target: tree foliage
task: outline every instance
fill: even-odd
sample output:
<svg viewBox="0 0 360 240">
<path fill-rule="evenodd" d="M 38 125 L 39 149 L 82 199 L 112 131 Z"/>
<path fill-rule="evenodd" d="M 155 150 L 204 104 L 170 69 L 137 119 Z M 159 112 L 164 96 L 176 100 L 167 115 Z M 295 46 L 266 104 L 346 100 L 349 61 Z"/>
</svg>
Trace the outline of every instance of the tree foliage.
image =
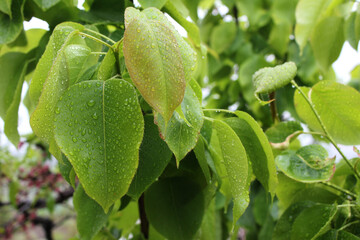
<svg viewBox="0 0 360 240">
<path fill-rule="evenodd" d="M 133 2 L 126 0 L 85 0 L 82 11 L 70 0 L 39 1 L 35 0 L 5 0 L 0 2 L 0 116 L 4 122 L 4 132 L 13 145 L 21 147 L 25 143 L 27 154 L 22 162 L 5 149 L 0 153 L 0 173 L 9 194 L 0 198 L 0 212 L 6 207 L 18 213 L 17 217 L 0 220 L 0 235 L 9 238 L 21 229 L 26 231 L 30 223 L 43 226 L 47 240 L 51 239 L 58 220 L 50 216 L 55 207 L 62 205 L 72 197 L 77 229 L 71 239 L 187 239 L 360 239 L 360 154 L 355 145 L 360 144 L 360 66 L 355 68 L 347 85 L 339 82 L 332 67 L 346 41 L 357 51 L 360 38 L 360 3 L 348 0 L 193 0 L 157 0 Z M 18 111 L 21 100 L 28 110 L 33 134 L 20 136 L 18 130 Z M 35 29 L 23 30 L 23 21 L 38 17 L 49 24 L 50 31 Z M 348 159 L 339 144 L 352 145 L 359 158 Z M 327 142 L 342 156 L 337 160 L 328 153 Z M 299 137 L 306 134 L 312 136 L 312 144 L 302 142 Z M 52 155 L 59 166 L 53 169 L 47 167 Z M 35 198 L 28 198 L 28 187 L 37 189 Z M 47 212 L 40 214 L 40 209 L 45 207 Z"/>
</svg>

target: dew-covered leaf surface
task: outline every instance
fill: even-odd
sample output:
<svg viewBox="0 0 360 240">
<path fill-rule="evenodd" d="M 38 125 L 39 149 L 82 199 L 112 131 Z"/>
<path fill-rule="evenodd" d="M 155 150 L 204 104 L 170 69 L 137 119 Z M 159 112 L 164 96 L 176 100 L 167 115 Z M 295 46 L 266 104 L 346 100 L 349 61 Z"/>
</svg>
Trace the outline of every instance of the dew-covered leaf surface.
<svg viewBox="0 0 360 240">
<path fill-rule="evenodd" d="M 105 211 L 118 199 L 126 193 L 138 166 L 139 150 L 143 135 L 144 123 L 142 115 L 135 90 L 130 84 L 123 80 L 113 80 L 104 81 L 84 81 L 69 88 L 57 105 L 55 120 L 55 135 L 56 141 L 73 166 L 77 175 L 87 194 L 101 205 Z"/>
</svg>

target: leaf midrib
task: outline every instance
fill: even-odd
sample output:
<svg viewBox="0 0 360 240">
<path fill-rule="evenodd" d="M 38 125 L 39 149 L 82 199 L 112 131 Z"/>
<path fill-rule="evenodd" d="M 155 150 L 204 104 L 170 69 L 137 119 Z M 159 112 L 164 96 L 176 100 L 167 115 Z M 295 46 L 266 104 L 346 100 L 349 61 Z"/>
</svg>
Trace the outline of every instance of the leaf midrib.
<svg viewBox="0 0 360 240">
<path fill-rule="evenodd" d="M 106 81 L 103 81 L 102 90 L 102 104 L 103 122 L 103 127 L 104 149 L 104 164 L 105 172 L 104 177 L 105 175 L 105 189 L 107 190 L 106 193 L 106 202 L 105 206 L 107 207 L 108 197 L 108 186 L 107 169 L 107 165 L 106 148 L 106 131 L 105 133 L 106 128 L 105 111 L 105 87 Z"/>
</svg>

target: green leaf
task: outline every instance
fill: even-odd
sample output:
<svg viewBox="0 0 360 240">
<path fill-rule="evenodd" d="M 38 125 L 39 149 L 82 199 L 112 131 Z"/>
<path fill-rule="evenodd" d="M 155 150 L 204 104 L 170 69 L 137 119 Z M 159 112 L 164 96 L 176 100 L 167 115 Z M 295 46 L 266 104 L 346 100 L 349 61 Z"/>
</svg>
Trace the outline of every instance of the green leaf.
<svg viewBox="0 0 360 240">
<path fill-rule="evenodd" d="M 128 195 L 137 200 L 143 192 L 160 176 L 171 159 L 172 153 L 169 149 L 165 142 L 160 138 L 158 129 L 154 122 L 154 117 L 147 115 L 144 116 L 145 126 L 144 138 L 140 147 L 139 158 L 139 166 L 130 186 L 129 190 L 127 194 Z"/>
<path fill-rule="evenodd" d="M 4 1 L 0 1 L 0 11 L 8 15 L 9 15 L 10 18 L 12 18 L 12 14 L 11 9 L 12 0 L 2 0 Z"/>
<path fill-rule="evenodd" d="M 215 204 L 215 198 L 209 205 L 209 206 L 206 211 L 203 219 L 201 227 L 199 230 L 197 235 L 199 240 L 217 240 L 222 238 L 222 232 L 223 230 L 221 224 L 221 215 L 220 211 L 217 210 Z"/>
<path fill-rule="evenodd" d="M 277 52 L 282 56 L 287 52 L 288 48 L 288 44 L 290 40 L 289 36 L 292 32 L 292 25 L 291 25 L 287 22 L 282 22 L 278 24 L 276 24 L 272 27 L 270 35 L 268 41 L 269 43 L 274 49 Z"/>
<path fill-rule="evenodd" d="M 230 190 L 233 196 L 234 205 L 233 210 L 233 228 L 236 222 L 245 211 L 249 203 L 248 174 L 248 161 L 245 149 L 242 143 L 239 138 L 231 127 L 222 121 L 218 120 L 214 120 L 213 125 L 214 128 L 217 132 L 217 134 L 227 174 L 230 185 Z"/>
<path fill-rule="evenodd" d="M 360 110 L 357 105 L 360 101 L 360 93 L 353 88 L 342 84 L 330 81 L 321 81 L 315 85 L 311 90 L 307 88 L 302 88 L 311 100 L 315 107 L 329 133 L 336 142 L 340 144 L 351 145 L 355 145 L 360 144 Z M 294 100 L 296 111 L 301 118 L 308 124 L 311 129 L 321 132 L 323 131 L 314 114 L 311 110 L 307 102 L 303 98 L 297 90 L 294 96 Z"/>
<path fill-rule="evenodd" d="M 4 132 L 8 138 L 14 145 L 15 146 L 17 146 L 20 140 L 20 138 L 17 127 L 18 127 L 18 115 L 19 107 L 21 100 L 21 95 L 23 84 L 25 77 L 26 71 L 28 64 L 28 62 L 23 62 L 21 67 L 17 70 L 20 74 L 17 84 L 16 89 L 14 93 L 13 100 L 10 105 L 7 111 L 5 119 Z"/>
<path fill-rule="evenodd" d="M 168 145 L 170 149 L 174 154 L 176 158 L 177 165 L 179 165 L 180 161 L 185 157 L 187 153 L 191 151 L 196 145 L 197 140 L 199 136 L 203 123 L 203 114 L 200 103 L 195 93 L 189 84 L 186 88 L 184 100 L 181 104 L 181 109 L 187 122 L 178 114 L 180 113 L 175 112 L 167 125 L 163 118 L 158 114 L 155 119 L 163 137 Z M 189 122 L 192 125 L 188 125 Z"/>
<path fill-rule="evenodd" d="M 355 31 L 354 29 L 355 35 L 355 39 L 357 46 L 360 40 L 360 29 L 359 31 L 360 27 L 360 9 L 358 5 L 358 8 L 356 12 L 357 13 L 356 16 L 354 24 Z"/>
<path fill-rule="evenodd" d="M 182 59 L 182 63 L 184 70 L 185 78 L 186 82 L 190 82 L 193 73 L 196 67 L 196 53 L 192 47 L 190 45 L 177 31 L 174 26 L 166 17 L 162 12 L 157 9 L 153 8 L 148 8 L 150 9 L 145 9 L 142 13 L 146 15 L 146 17 L 150 20 L 158 20 L 164 24 L 171 30 L 176 40 L 179 47 L 180 52 Z"/>
<path fill-rule="evenodd" d="M 324 148 L 319 145 L 309 145 L 299 149 L 298 151 L 288 150 L 284 151 L 277 156 L 275 160 L 277 165 L 279 169 L 283 172 L 289 177 L 301 182 L 319 182 L 328 180 L 332 176 L 333 172 L 333 159 L 327 160 L 327 152 Z"/>
<path fill-rule="evenodd" d="M 23 15 L 22 13 L 23 5 L 25 1 L 23 0 L 13 0 L 11 4 L 11 12 L 9 15 L 5 13 L 0 12 L 0 45 L 10 43 L 14 41 L 19 35 L 23 29 Z"/>
<path fill-rule="evenodd" d="M 58 162 L 59 170 L 63 178 L 64 178 L 71 186 L 74 181 L 71 177 L 73 169 L 73 168 L 70 162 L 66 156 L 62 154 L 62 161 L 60 161 Z"/>
<path fill-rule="evenodd" d="M 243 145 L 246 151 L 248 157 L 251 162 L 251 166 L 256 177 L 260 181 L 264 188 L 268 191 L 274 196 L 277 183 L 277 176 L 275 163 L 271 147 L 266 136 L 263 131 L 255 120 L 248 114 L 244 112 L 236 111 L 235 114 L 239 118 L 231 118 L 224 120 L 235 132 L 239 138 Z"/>
<path fill-rule="evenodd" d="M 257 71 L 253 76 L 253 81 L 255 89 L 255 97 L 262 103 L 269 103 L 263 101 L 259 99 L 259 94 L 271 93 L 278 89 L 283 87 L 292 81 L 296 75 L 297 68 L 295 62 L 287 62 L 272 68 L 268 67 L 263 68 Z"/>
<path fill-rule="evenodd" d="M 318 204 L 306 209 L 301 212 L 295 220 L 291 232 L 291 240 L 297 240 L 297 239 L 301 240 L 314 239 L 324 233 L 324 231 L 330 223 L 332 219 L 335 215 L 337 211 L 336 205 L 330 205 Z"/>
<path fill-rule="evenodd" d="M 241 87 L 245 100 L 249 103 L 256 101 L 254 95 L 255 88 L 252 79 L 252 77 L 255 72 L 261 68 L 263 68 L 269 66 L 269 63 L 267 62 L 266 61 L 262 55 L 253 55 L 248 59 L 240 66 L 239 73 L 239 83 Z"/>
<path fill-rule="evenodd" d="M 295 121 L 289 121 L 285 122 L 281 122 L 274 125 L 266 130 L 266 134 L 272 147 L 277 148 L 284 149 L 288 148 L 291 140 L 299 134 L 299 132 L 303 131 L 303 129 L 299 122 Z"/>
<path fill-rule="evenodd" d="M 340 17 L 334 16 L 330 16 L 320 21 L 316 26 L 310 42 L 316 59 L 324 72 L 327 72 L 332 63 L 337 59 L 340 54 L 345 39 L 344 36 L 344 20 Z"/>
<path fill-rule="evenodd" d="M 193 41 L 196 46 L 200 46 L 201 41 L 200 37 L 200 33 L 199 29 L 196 24 L 187 20 L 182 14 L 176 6 L 175 7 L 174 1 L 167 1 L 164 7 L 164 11 L 166 12 L 172 17 L 187 31 L 188 35 L 189 38 Z"/>
<path fill-rule="evenodd" d="M 34 0 L 34 2 L 43 10 L 41 11 L 46 11 L 50 8 L 54 6 L 62 0 Z"/>
<path fill-rule="evenodd" d="M 124 80 L 114 80 L 104 81 L 85 81 L 72 86 L 66 91 L 57 105 L 55 120 L 55 138 L 63 153 L 67 156 L 87 194 L 101 205 L 106 212 L 113 203 L 127 192 L 138 165 L 139 149 L 143 135 L 144 122 L 136 93 L 132 86 Z"/>
<path fill-rule="evenodd" d="M 357 14 L 357 12 L 352 12 L 350 16 L 345 22 L 344 28 L 345 36 L 346 39 L 352 47 L 356 50 L 357 50 L 358 44 L 360 39 L 356 37 L 355 21 L 358 19 L 358 22 L 360 22 L 360 14 Z"/>
<path fill-rule="evenodd" d="M 214 51 L 215 50 L 218 54 L 220 54 L 230 47 L 230 46 L 235 39 L 236 35 L 237 29 L 235 22 L 231 21 L 232 22 L 223 22 L 213 28 L 211 35 L 210 41 L 210 45 Z"/>
<path fill-rule="evenodd" d="M 111 49 L 109 49 L 101 63 L 98 70 L 97 77 L 99 80 L 103 80 L 104 81 L 111 78 L 112 77 L 116 74 L 116 59 L 114 51 Z"/>
<path fill-rule="evenodd" d="M 337 239 L 346 240 L 359 240 L 360 238 L 360 237 L 357 236 L 351 233 L 344 230 L 340 230 L 342 231 L 338 231 L 337 234 Z"/>
<path fill-rule="evenodd" d="M 211 179 L 210 171 L 208 166 L 205 154 L 205 148 L 204 141 L 202 137 L 200 137 L 197 142 L 197 144 L 195 148 L 194 147 L 194 152 L 204 175 L 207 182 L 208 183 L 210 183 Z"/>
<path fill-rule="evenodd" d="M 274 230 L 272 239 L 275 240 L 287 240 L 291 239 L 291 232 L 292 226 L 295 220 L 302 211 L 315 205 L 315 203 L 307 201 L 303 202 L 299 202 L 292 205 L 288 208 L 286 210 L 281 216 L 276 225 Z"/>
<path fill-rule="evenodd" d="M 63 51 L 59 50 L 58 55 L 47 75 L 38 104 L 31 116 L 30 121 L 31 126 L 35 134 L 45 141 L 50 144 L 50 152 L 61 162 L 61 154 L 54 140 L 54 121 L 56 104 L 61 96 L 68 88 L 72 84 L 76 83 L 81 75 L 82 71 L 82 64 L 78 63 L 84 63 L 90 54 L 91 49 L 85 46 L 72 44 L 65 47 Z M 36 71 L 34 75 L 35 78 Z"/>
<path fill-rule="evenodd" d="M 27 55 L 22 53 L 16 52 L 10 52 L 0 56 L 0 71 L 2 76 L 0 83 L 0 117 L 4 119 L 5 125 L 4 127 L 5 133 L 11 142 L 12 142 L 16 147 L 19 141 L 19 134 L 17 130 L 18 118 L 18 112 L 19 106 L 21 99 L 21 93 L 24 80 L 28 64 L 28 59 Z"/>
<path fill-rule="evenodd" d="M 111 229 L 114 227 L 117 229 L 121 230 L 121 236 L 125 238 L 127 238 L 129 234 L 133 231 L 137 223 L 136 223 L 139 218 L 139 210 L 138 203 L 133 201 L 131 201 L 123 210 L 114 212 L 109 216 L 109 221 L 108 228 Z"/>
<path fill-rule="evenodd" d="M 316 24 L 322 15 L 326 8 L 329 2 L 328 0 L 319 0 L 315 1 L 311 0 L 299 0 L 296 9 L 295 15 L 296 15 L 295 38 L 300 47 L 300 53 L 303 50 L 308 40 L 311 35 Z"/>
<path fill-rule="evenodd" d="M 260 0 L 246 1 L 248 0 L 237 0 L 236 3 L 237 7 L 241 12 L 241 13 L 246 15 L 248 17 L 251 27 L 256 29 L 265 25 L 270 19 L 268 12 L 263 9 L 263 2 Z"/>
<path fill-rule="evenodd" d="M 140 14 L 138 17 L 131 21 L 125 31 L 124 38 L 124 45 L 123 49 L 126 65 L 132 80 L 146 101 L 158 112 L 162 115 L 166 122 L 170 119 L 174 111 L 182 101 L 186 85 L 186 80 L 179 47 L 176 43 L 176 38 L 170 29 L 163 23 L 157 20 L 148 20 L 145 16 Z"/>
<path fill-rule="evenodd" d="M 0 52 L 0 56 L 10 51 L 15 52 L 29 53 L 29 52 L 40 45 L 43 38 L 49 32 L 43 29 L 30 29 L 25 32 L 26 38 L 26 43 L 25 45 L 15 46 L 5 45 L 1 48 Z"/>
<path fill-rule="evenodd" d="M 86 22 L 100 24 L 120 24 L 124 23 L 124 19 L 125 1 L 111 0 L 104 1 L 102 0 L 92 0 L 90 5 L 90 9 L 88 12 L 84 11 L 80 12 L 81 19 Z"/>
<path fill-rule="evenodd" d="M 74 194 L 73 201 L 74 207 L 76 211 L 77 215 L 77 228 L 80 234 L 82 240 L 91 240 L 100 230 L 105 224 L 108 218 L 109 214 L 105 214 L 101 206 L 87 195 L 84 190 L 80 183 Z"/>
<path fill-rule="evenodd" d="M 139 0 L 139 2 L 144 9 L 147 8 L 152 7 L 156 7 L 154 8 L 160 9 L 164 6 L 167 1 L 168 0 Z"/>
<path fill-rule="evenodd" d="M 39 100 L 45 81 L 49 77 L 52 66 L 59 61 L 59 57 L 64 50 L 66 46 L 77 40 L 76 36 L 78 32 L 85 28 L 81 25 L 76 23 L 64 22 L 66 23 L 59 24 L 54 30 L 49 40 L 48 44 L 44 53 L 38 63 L 33 76 L 29 89 L 30 93 L 30 97 L 33 103 L 37 104 Z"/>
<path fill-rule="evenodd" d="M 274 20 L 275 23 L 277 24 L 281 22 L 286 22 L 293 23 L 295 19 L 295 11 L 298 0 L 274 0 L 272 5 L 271 6 L 271 15 Z"/>
<path fill-rule="evenodd" d="M 202 89 L 198 82 L 194 79 L 193 79 L 189 82 L 189 86 L 190 85 L 192 89 L 195 93 L 201 105 L 202 103 Z"/>
<path fill-rule="evenodd" d="M 201 224 L 204 212 L 204 195 L 199 185 L 195 182 L 187 178 L 181 177 L 176 177 L 174 178 L 165 178 L 153 184 L 145 194 L 145 210 L 150 223 L 156 230 L 168 239 L 177 240 L 184 240 L 193 239 L 194 236 Z"/>
</svg>

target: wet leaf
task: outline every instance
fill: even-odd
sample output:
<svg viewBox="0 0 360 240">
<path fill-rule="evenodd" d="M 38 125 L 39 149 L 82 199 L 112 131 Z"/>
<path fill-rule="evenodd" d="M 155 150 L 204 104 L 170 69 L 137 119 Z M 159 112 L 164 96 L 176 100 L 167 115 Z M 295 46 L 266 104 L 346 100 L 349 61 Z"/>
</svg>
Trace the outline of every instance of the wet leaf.
<svg viewBox="0 0 360 240">
<path fill-rule="evenodd" d="M 106 54 L 99 67 L 97 75 L 97 79 L 105 81 L 105 80 L 109 79 L 115 75 L 116 73 L 116 59 L 114 51 L 111 48 Z"/>
<path fill-rule="evenodd" d="M 165 16 L 162 12 L 157 9 L 153 8 L 147 8 L 149 9 L 145 9 L 142 13 L 146 15 L 146 17 L 150 20 L 158 20 L 162 23 L 166 25 L 172 32 L 176 40 L 179 47 L 182 60 L 182 64 L 184 69 L 185 78 L 186 82 L 190 82 L 193 73 L 196 67 L 196 53 L 192 47 L 190 45 L 178 32 L 173 25 Z"/>
<path fill-rule="evenodd" d="M 251 162 L 251 166 L 256 177 L 260 181 L 264 188 L 268 191 L 274 196 L 277 183 L 277 179 L 276 168 L 274 159 L 271 147 L 266 136 L 263 131 L 255 120 L 248 114 L 244 112 L 236 111 L 237 118 L 231 118 L 224 120 L 235 132 L 241 141 L 246 151 L 247 156 Z"/>
<path fill-rule="evenodd" d="M 74 194 L 73 201 L 74 207 L 76 211 L 77 215 L 77 228 L 80 234 L 82 240 L 91 240 L 100 230 L 105 224 L 108 218 L 109 214 L 105 214 L 101 206 L 95 201 L 88 196 L 85 192 L 81 184 L 80 183 Z"/>
<path fill-rule="evenodd" d="M 353 88 L 342 84 L 331 81 L 321 81 L 315 85 L 314 85 L 312 89 L 306 88 L 302 88 L 311 100 L 315 107 L 329 133 L 337 143 L 341 144 L 352 145 L 360 144 L 360 109 L 357 104 L 360 102 L 360 93 Z M 314 114 L 307 103 L 303 98 L 298 91 L 295 92 L 294 99 L 296 110 L 300 117 L 308 124 L 311 129 L 321 132 L 323 131 Z"/>
<path fill-rule="evenodd" d="M 61 154 L 54 139 L 54 121 L 56 105 L 60 97 L 68 88 L 72 84 L 76 83 L 81 75 L 83 69 L 82 67 L 89 55 L 91 50 L 87 46 L 71 44 L 66 46 L 63 50 L 59 50 L 58 55 L 47 75 L 38 104 L 31 116 L 30 121 L 31 126 L 35 134 L 50 145 L 50 152 L 61 162 Z M 35 78 L 36 71 L 34 75 Z"/>
<path fill-rule="evenodd" d="M 58 164 L 59 170 L 63 178 L 64 178 L 71 186 L 74 181 L 75 180 L 71 179 L 72 174 L 71 173 L 73 170 L 73 168 L 70 162 L 65 155 L 62 154 L 62 161 L 59 161 Z"/>
<path fill-rule="evenodd" d="M 200 137 L 197 142 L 197 144 L 195 148 L 194 147 L 194 152 L 204 175 L 207 182 L 208 183 L 210 183 L 211 179 L 211 177 L 209 167 L 206 159 L 205 150 L 205 146 L 204 141 L 202 137 Z"/>
<path fill-rule="evenodd" d="M 132 80 L 146 101 L 158 112 L 162 115 L 166 122 L 168 122 L 174 111 L 182 101 L 184 94 L 186 83 L 185 75 L 179 46 L 173 33 L 166 25 L 158 20 L 148 20 L 145 15 L 141 14 L 129 23 L 124 34 L 124 45 L 123 49 L 126 66 Z"/>
<path fill-rule="evenodd" d="M 275 158 L 276 164 L 281 171 L 291 178 L 301 182 L 319 182 L 328 180 L 332 176 L 333 172 L 334 163 L 334 159 L 327 159 L 327 152 L 322 146 L 318 145 L 309 145 L 299 149 L 298 151 L 290 150 L 286 150 L 281 153 Z"/>
<path fill-rule="evenodd" d="M 78 32 L 85 28 L 81 25 L 76 23 L 67 22 L 59 24 L 54 30 L 50 38 L 47 46 L 45 51 L 36 67 L 31 83 L 29 87 L 30 97 L 33 103 L 37 104 L 39 100 L 46 79 L 50 76 L 50 72 L 53 64 L 59 62 L 58 58 L 62 53 L 67 45 L 68 45 L 79 40 L 76 36 Z"/>
<path fill-rule="evenodd" d="M 113 203 L 127 192 L 138 165 L 139 149 L 142 140 L 144 123 L 136 92 L 130 84 L 123 80 L 98 81 L 94 80 L 82 82 L 71 87 L 66 91 L 57 105 L 55 120 L 55 138 L 63 153 L 67 156 L 87 194 L 102 206 L 106 213 Z"/>
<path fill-rule="evenodd" d="M 248 180 L 247 182 L 248 174 L 248 161 L 244 146 L 243 145 L 239 138 L 231 127 L 225 123 L 219 120 L 214 120 L 213 126 L 217 133 L 222 154 L 229 182 L 234 204 L 233 211 L 233 227 L 237 221 L 246 209 L 249 203 L 249 197 Z"/>
<path fill-rule="evenodd" d="M 185 92 L 185 96 L 183 101 L 181 104 L 181 109 L 187 122 L 178 114 L 180 113 L 175 112 L 166 127 L 166 124 L 164 120 L 159 114 L 156 118 L 157 124 L 159 127 L 161 133 L 164 138 L 170 149 L 174 154 L 176 158 L 177 163 L 179 166 L 180 161 L 185 157 L 187 153 L 191 151 L 195 146 L 201 130 L 203 123 L 203 114 L 200 103 L 195 93 L 189 85 L 188 85 Z"/>
<path fill-rule="evenodd" d="M 290 141 L 298 135 L 303 129 L 300 123 L 295 121 L 289 121 L 285 122 L 281 122 L 274 125 L 266 130 L 266 134 L 269 141 L 274 148 L 285 149 L 289 147 Z"/>
<path fill-rule="evenodd" d="M 169 149 L 166 143 L 160 138 L 159 133 L 158 127 L 154 123 L 154 117 L 147 115 L 144 116 L 145 124 L 145 128 L 144 137 L 142 143 L 140 147 L 139 158 L 139 166 L 130 186 L 129 190 L 127 194 L 128 195 L 137 200 L 143 192 L 160 176 L 171 159 L 172 153 Z"/>
<path fill-rule="evenodd" d="M 294 222 L 297 217 L 303 210 L 311 207 L 315 205 L 315 203 L 307 201 L 303 202 L 299 202 L 292 205 L 288 208 L 286 210 L 281 216 L 276 225 L 274 230 L 272 239 L 275 240 L 287 240 L 291 239 L 291 232 L 292 226 Z"/>
<path fill-rule="evenodd" d="M 287 62 L 272 68 L 268 67 L 258 70 L 253 76 L 253 81 L 255 89 L 255 97 L 262 103 L 269 103 L 260 100 L 259 94 L 271 93 L 278 89 L 283 87 L 292 81 L 296 75 L 297 68 L 294 62 Z"/>
<path fill-rule="evenodd" d="M 145 210 L 151 224 L 156 230 L 168 239 L 179 240 L 184 240 L 193 239 L 194 236 L 201 224 L 204 212 L 204 195 L 199 185 L 195 182 L 187 178 L 181 177 L 176 177 L 174 178 L 165 178 L 153 184 L 145 194 Z"/>
<path fill-rule="evenodd" d="M 336 205 L 317 204 L 311 207 L 307 208 L 300 213 L 295 220 L 291 232 L 291 240 L 297 240 L 297 239 L 301 240 L 314 239 L 324 233 L 324 231 L 330 223 L 332 219 L 335 215 L 337 211 Z"/>
</svg>

